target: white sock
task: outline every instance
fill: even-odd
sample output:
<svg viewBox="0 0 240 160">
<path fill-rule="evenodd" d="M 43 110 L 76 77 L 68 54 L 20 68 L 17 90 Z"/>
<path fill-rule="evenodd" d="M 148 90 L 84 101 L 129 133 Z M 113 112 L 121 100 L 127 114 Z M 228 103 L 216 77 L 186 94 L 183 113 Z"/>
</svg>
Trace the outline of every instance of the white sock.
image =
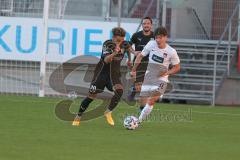
<svg viewBox="0 0 240 160">
<path fill-rule="evenodd" d="M 139 117 L 139 121 L 140 123 L 147 118 L 147 117 L 151 112 L 153 108 L 153 106 L 151 106 L 148 104 L 146 104 Z"/>
</svg>

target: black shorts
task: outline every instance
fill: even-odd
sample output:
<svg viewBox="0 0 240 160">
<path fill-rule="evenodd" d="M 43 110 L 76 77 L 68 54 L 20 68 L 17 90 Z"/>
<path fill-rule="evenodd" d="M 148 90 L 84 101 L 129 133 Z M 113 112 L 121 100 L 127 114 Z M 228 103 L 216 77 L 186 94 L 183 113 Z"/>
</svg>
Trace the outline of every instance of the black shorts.
<svg viewBox="0 0 240 160">
<path fill-rule="evenodd" d="M 110 91 L 113 91 L 113 86 L 117 84 L 121 84 L 121 79 L 120 66 L 120 62 L 114 63 L 114 61 L 110 64 L 106 64 L 101 60 L 97 65 L 95 69 L 93 79 L 90 86 L 89 91 L 89 93 L 94 94 L 100 93 L 104 91 L 105 87 Z"/>
<path fill-rule="evenodd" d="M 89 93 L 94 94 L 100 93 L 104 91 L 105 87 L 110 91 L 113 91 L 113 86 L 110 76 L 107 74 L 99 74 L 91 83 L 89 90 Z"/>
</svg>

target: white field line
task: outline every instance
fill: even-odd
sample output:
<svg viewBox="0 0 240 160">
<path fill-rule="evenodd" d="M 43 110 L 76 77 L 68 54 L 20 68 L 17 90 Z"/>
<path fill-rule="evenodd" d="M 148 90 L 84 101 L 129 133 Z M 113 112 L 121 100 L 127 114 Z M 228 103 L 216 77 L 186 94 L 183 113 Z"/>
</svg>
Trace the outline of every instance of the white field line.
<svg viewBox="0 0 240 160">
<path fill-rule="evenodd" d="M 191 108 L 188 109 L 188 110 L 174 110 L 158 109 L 153 109 L 156 111 L 162 111 L 177 112 L 187 112 L 191 111 L 189 109 L 191 109 L 192 114 L 193 113 L 206 114 L 218 115 L 229 116 L 240 116 L 240 114 L 225 113 L 223 112 L 209 112 L 195 111 Z M 41 103 L 56 104 L 62 100 L 57 100 L 53 102 L 48 101 L 44 100 L 40 100 L 28 101 L 20 100 L 16 100 L 8 99 L 10 100 L 8 101 L 17 102 L 21 102 L 28 103 L 26 102 L 33 103 Z M 133 109 L 138 110 L 134 107 L 130 107 L 127 109 Z M 4 101 L 9 100 L 7 99 L 2 100 Z M 119 108 L 121 107 L 117 108 L 117 109 L 121 109 Z M 1 99 L 0 101 L 1 103 Z"/>
<path fill-rule="evenodd" d="M 191 109 L 192 114 L 193 113 L 206 114 L 220 115 L 231 116 L 240 116 L 240 114 L 225 113 L 220 113 L 222 112 L 218 113 L 220 112 L 207 112 L 197 111 L 193 111 L 192 108 L 188 108 Z M 177 112 L 188 112 L 191 110 L 167 110 L 155 109 L 153 110 L 162 111 Z"/>
</svg>

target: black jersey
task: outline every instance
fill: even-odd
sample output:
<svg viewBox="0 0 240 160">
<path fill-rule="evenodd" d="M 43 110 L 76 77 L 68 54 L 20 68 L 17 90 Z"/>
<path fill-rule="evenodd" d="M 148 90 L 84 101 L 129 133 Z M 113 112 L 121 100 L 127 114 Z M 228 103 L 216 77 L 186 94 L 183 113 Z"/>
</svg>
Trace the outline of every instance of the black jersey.
<svg viewBox="0 0 240 160">
<path fill-rule="evenodd" d="M 107 63 L 104 61 L 105 57 L 113 53 L 113 52 L 115 48 L 114 46 L 111 50 L 111 46 L 110 48 L 109 45 L 113 44 L 112 40 L 108 40 L 104 42 L 102 48 L 102 52 L 101 57 L 98 63 L 95 68 L 93 81 L 98 78 L 98 76 L 104 75 L 110 77 L 114 84 L 118 83 L 121 76 L 120 69 L 121 65 L 121 61 L 122 61 L 126 52 L 125 50 L 123 53 L 120 53 L 113 57 L 113 60 L 109 63 Z"/>
<path fill-rule="evenodd" d="M 134 33 L 132 37 L 131 38 L 131 44 L 134 44 L 135 46 L 135 50 L 138 51 L 142 51 L 145 46 L 150 40 L 154 39 L 154 35 L 152 31 L 150 35 L 145 35 L 144 36 L 143 31 L 139 31 L 139 32 Z M 148 62 L 148 58 L 149 60 L 148 56 L 146 56 L 142 58 L 141 65 L 138 66 L 137 71 L 136 82 L 143 82 L 145 73 L 147 68 Z M 134 62 L 136 58 L 137 57 L 134 57 Z"/>
<path fill-rule="evenodd" d="M 131 43 L 135 45 L 135 50 L 138 51 L 142 51 L 145 46 L 149 41 L 154 39 L 154 35 L 152 31 L 150 35 L 145 35 L 144 36 L 143 31 L 139 31 L 139 32 L 134 33 L 132 37 L 131 38 Z"/>
</svg>

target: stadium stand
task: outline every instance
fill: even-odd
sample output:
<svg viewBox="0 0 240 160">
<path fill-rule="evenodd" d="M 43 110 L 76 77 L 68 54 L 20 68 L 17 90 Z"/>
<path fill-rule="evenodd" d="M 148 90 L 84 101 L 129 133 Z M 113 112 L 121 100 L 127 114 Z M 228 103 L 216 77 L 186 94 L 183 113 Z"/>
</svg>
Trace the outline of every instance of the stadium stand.
<svg viewBox="0 0 240 160">
<path fill-rule="evenodd" d="M 181 72 L 175 76 L 171 78 L 172 84 L 173 82 L 174 87 L 173 91 L 165 95 L 166 98 L 171 99 L 189 100 L 200 101 L 211 102 L 212 98 L 213 77 L 214 61 L 214 57 L 216 42 L 208 41 L 186 41 L 182 41 L 176 42 L 173 41 L 169 43 L 177 50 L 181 60 Z M 226 51 L 227 43 L 219 48 L 217 53 L 218 57 L 217 74 L 217 79 L 216 84 L 217 88 L 220 86 L 221 82 L 225 76 L 227 65 L 227 56 Z M 236 44 L 231 47 L 231 54 L 233 55 L 236 49 Z M 221 56 L 224 55 L 224 57 Z"/>
</svg>

